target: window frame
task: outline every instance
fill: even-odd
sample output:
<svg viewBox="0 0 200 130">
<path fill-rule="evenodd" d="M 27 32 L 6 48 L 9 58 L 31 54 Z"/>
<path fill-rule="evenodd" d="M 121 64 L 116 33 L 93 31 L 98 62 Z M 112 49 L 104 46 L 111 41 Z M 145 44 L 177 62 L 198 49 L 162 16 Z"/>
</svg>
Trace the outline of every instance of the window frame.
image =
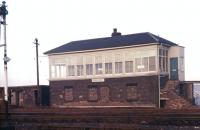
<svg viewBox="0 0 200 130">
<path fill-rule="evenodd" d="M 127 83 L 126 86 L 126 97 L 127 101 L 137 101 L 138 99 L 138 84 L 136 83 Z M 131 91 L 132 91 L 132 93 L 128 93 Z"/>
<path fill-rule="evenodd" d="M 64 86 L 64 100 L 67 102 L 72 102 L 74 99 L 74 90 L 73 86 Z M 68 90 L 68 97 L 70 97 L 72 98 L 67 99 L 66 96 L 66 90 Z M 69 96 L 69 95 L 70 95 L 71 96 Z"/>
<path fill-rule="evenodd" d="M 168 48 L 163 46 L 160 46 L 159 51 L 159 63 L 158 61 L 159 65 L 159 70 L 160 72 L 164 72 L 164 73 L 168 72 L 168 63 L 169 65 L 168 60 Z"/>
</svg>

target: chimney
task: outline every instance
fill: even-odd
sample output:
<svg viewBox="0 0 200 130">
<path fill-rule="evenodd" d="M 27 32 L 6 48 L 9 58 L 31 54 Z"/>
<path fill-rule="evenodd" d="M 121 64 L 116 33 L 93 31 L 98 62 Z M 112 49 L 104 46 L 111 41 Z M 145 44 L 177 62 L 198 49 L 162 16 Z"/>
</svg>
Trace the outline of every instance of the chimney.
<svg viewBox="0 0 200 130">
<path fill-rule="evenodd" d="M 119 32 L 117 32 L 117 28 L 114 28 L 113 30 L 112 37 L 117 36 L 121 36 L 121 33 Z"/>
</svg>

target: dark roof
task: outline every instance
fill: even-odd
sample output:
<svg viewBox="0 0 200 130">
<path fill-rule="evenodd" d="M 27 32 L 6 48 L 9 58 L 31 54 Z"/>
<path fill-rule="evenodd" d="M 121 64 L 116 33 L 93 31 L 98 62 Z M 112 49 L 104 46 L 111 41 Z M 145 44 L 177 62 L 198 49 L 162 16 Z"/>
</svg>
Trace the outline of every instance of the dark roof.
<svg viewBox="0 0 200 130">
<path fill-rule="evenodd" d="M 97 49 L 110 48 L 115 47 L 119 47 L 135 45 L 139 45 L 146 44 L 155 43 L 162 44 L 160 43 L 170 46 L 178 45 L 170 41 L 160 37 L 148 32 L 144 32 L 146 33 L 141 33 L 125 35 L 109 37 L 92 39 L 76 41 L 73 41 L 58 47 L 48 51 L 43 54 L 63 53 L 66 52 L 80 51 Z"/>
</svg>

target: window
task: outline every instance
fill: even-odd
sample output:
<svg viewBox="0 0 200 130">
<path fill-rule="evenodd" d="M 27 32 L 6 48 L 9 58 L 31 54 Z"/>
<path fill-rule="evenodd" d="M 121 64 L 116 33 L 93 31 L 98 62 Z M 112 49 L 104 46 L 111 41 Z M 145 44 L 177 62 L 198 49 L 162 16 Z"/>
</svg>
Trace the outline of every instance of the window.
<svg viewBox="0 0 200 130">
<path fill-rule="evenodd" d="M 102 55 L 97 55 L 94 57 L 95 61 L 95 74 L 98 75 L 102 74 L 103 72 L 102 58 Z"/>
<path fill-rule="evenodd" d="M 98 100 L 97 87 L 95 86 L 89 86 L 88 89 L 88 100 L 91 101 L 97 101 Z"/>
<path fill-rule="evenodd" d="M 180 69 L 183 73 L 184 69 L 184 57 L 180 57 Z"/>
<path fill-rule="evenodd" d="M 73 87 L 69 86 L 66 86 L 64 89 L 64 100 L 67 101 L 73 101 Z"/>
<path fill-rule="evenodd" d="M 165 71 L 168 72 L 168 50 L 165 50 Z"/>
<path fill-rule="evenodd" d="M 63 65 L 60 65 L 60 76 L 61 78 L 65 78 L 66 76 L 66 67 L 63 63 Z"/>
<path fill-rule="evenodd" d="M 149 71 L 156 71 L 156 67 L 155 56 L 151 56 L 153 57 L 149 57 Z"/>
<path fill-rule="evenodd" d="M 82 76 L 83 74 L 83 65 L 77 65 L 77 76 Z"/>
<path fill-rule="evenodd" d="M 133 72 L 133 61 L 125 61 L 125 71 L 126 73 L 130 73 Z"/>
<path fill-rule="evenodd" d="M 65 64 L 56 64 L 56 65 L 51 67 L 51 74 L 52 78 L 56 76 L 58 78 L 65 78 L 66 76 L 66 68 Z"/>
<path fill-rule="evenodd" d="M 159 64 L 160 72 L 163 72 L 164 68 L 163 70 L 163 61 L 161 57 L 159 57 Z"/>
<path fill-rule="evenodd" d="M 162 47 L 162 48 L 159 49 L 159 64 L 160 72 L 167 72 L 168 70 L 168 52 L 167 48 Z"/>
<path fill-rule="evenodd" d="M 122 62 L 115 62 L 115 73 L 122 73 Z"/>
<path fill-rule="evenodd" d="M 92 75 L 93 73 L 93 64 L 86 64 L 86 75 Z"/>
<path fill-rule="evenodd" d="M 131 83 L 127 84 L 127 100 L 133 101 L 131 100 L 137 100 L 138 96 L 137 91 L 137 83 Z"/>
<path fill-rule="evenodd" d="M 144 57 L 140 58 L 136 58 L 135 61 L 135 71 L 138 72 L 147 72 L 148 70 L 148 57 Z"/>
<path fill-rule="evenodd" d="M 141 65 L 141 58 L 135 58 L 135 70 L 136 72 L 140 72 L 142 68 L 143 68 L 145 67 Z"/>
<path fill-rule="evenodd" d="M 74 65 L 68 65 L 68 75 L 71 76 L 75 76 L 75 69 Z"/>
<path fill-rule="evenodd" d="M 148 71 L 148 57 L 143 57 L 142 60 L 142 64 L 144 67 L 142 70 L 142 72 L 144 72 Z"/>
<path fill-rule="evenodd" d="M 102 65 L 102 63 L 99 63 L 95 64 L 96 71 L 96 75 L 102 74 L 103 70 Z"/>
<path fill-rule="evenodd" d="M 105 74 L 112 74 L 112 63 L 105 63 Z"/>
<path fill-rule="evenodd" d="M 53 64 L 51 67 L 51 78 L 55 78 L 56 76 L 55 66 Z"/>
</svg>

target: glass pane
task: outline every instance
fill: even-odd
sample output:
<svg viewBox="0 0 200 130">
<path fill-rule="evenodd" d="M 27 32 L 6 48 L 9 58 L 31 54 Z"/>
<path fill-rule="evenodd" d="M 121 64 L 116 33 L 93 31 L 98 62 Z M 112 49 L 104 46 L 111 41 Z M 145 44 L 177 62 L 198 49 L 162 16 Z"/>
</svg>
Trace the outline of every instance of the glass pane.
<svg viewBox="0 0 200 130">
<path fill-rule="evenodd" d="M 115 73 L 122 73 L 122 62 L 115 62 Z"/>
<path fill-rule="evenodd" d="M 102 63 L 97 63 L 99 64 L 95 64 L 96 72 L 97 75 L 102 74 L 103 70 L 102 71 L 103 67 L 102 69 Z"/>
<path fill-rule="evenodd" d="M 56 77 L 59 78 L 60 76 L 60 66 L 58 65 L 56 65 Z"/>
<path fill-rule="evenodd" d="M 51 78 L 55 78 L 55 74 L 56 74 L 55 70 L 55 66 L 51 66 Z"/>
<path fill-rule="evenodd" d="M 143 57 L 142 60 L 142 65 L 145 67 L 141 70 L 144 72 L 148 71 L 148 57 Z"/>
<path fill-rule="evenodd" d="M 70 76 L 74 76 L 75 74 L 74 68 L 75 70 L 74 65 L 68 65 L 68 75 Z"/>
<path fill-rule="evenodd" d="M 153 57 L 149 57 L 149 71 L 156 71 L 156 65 L 155 56 L 151 56 Z"/>
<path fill-rule="evenodd" d="M 136 72 L 140 72 L 141 68 L 142 68 L 141 63 L 141 58 L 135 58 L 135 70 Z"/>
<path fill-rule="evenodd" d="M 163 49 L 159 49 L 159 55 L 162 56 L 163 56 Z"/>
<path fill-rule="evenodd" d="M 86 64 L 86 75 L 92 75 L 93 73 L 93 65 L 91 64 Z"/>
<path fill-rule="evenodd" d="M 77 76 L 82 76 L 83 74 L 83 65 L 77 65 Z"/>
<path fill-rule="evenodd" d="M 105 74 L 112 74 L 112 63 L 105 63 Z"/>
<path fill-rule="evenodd" d="M 65 65 L 61 65 L 60 68 L 61 74 L 61 78 L 65 78 L 66 76 L 66 66 Z"/>
<path fill-rule="evenodd" d="M 159 66 L 160 72 L 163 72 L 163 64 L 162 57 L 159 57 Z"/>
<path fill-rule="evenodd" d="M 133 72 L 133 61 L 125 61 L 125 72 L 128 73 Z"/>
<path fill-rule="evenodd" d="M 162 59 L 163 67 L 162 66 L 164 73 L 166 70 L 166 66 L 164 65 L 166 65 L 164 56 Z"/>
</svg>

